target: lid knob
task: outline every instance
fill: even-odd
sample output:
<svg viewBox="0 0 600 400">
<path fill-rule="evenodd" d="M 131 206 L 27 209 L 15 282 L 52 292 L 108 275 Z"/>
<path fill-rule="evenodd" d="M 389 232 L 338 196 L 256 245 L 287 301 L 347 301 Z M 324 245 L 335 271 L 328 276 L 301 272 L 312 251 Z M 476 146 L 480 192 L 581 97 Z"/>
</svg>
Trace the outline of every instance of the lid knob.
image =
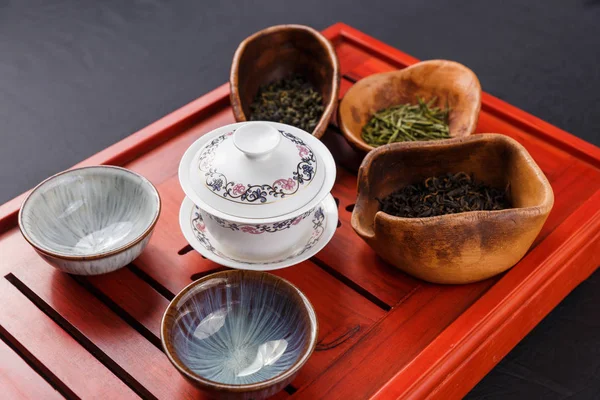
<svg viewBox="0 0 600 400">
<path fill-rule="evenodd" d="M 274 150 L 280 142 L 281 138 L 279 131 L 268 124 L 260 122 L 249 122 L 236 130 L 233 135 L 233 144 L 248 157 L 251 158 L 255 158 L 263 156 Z"/>
</svg>

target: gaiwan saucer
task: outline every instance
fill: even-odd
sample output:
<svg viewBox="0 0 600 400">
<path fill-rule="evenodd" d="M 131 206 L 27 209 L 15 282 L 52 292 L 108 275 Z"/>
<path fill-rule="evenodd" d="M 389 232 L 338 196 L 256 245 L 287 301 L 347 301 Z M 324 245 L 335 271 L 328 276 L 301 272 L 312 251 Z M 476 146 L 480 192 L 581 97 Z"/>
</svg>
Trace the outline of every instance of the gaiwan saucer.
<svg viewBox="0 0 600 400">
<path fill-rule="evenodd" d="M 240 269 L 263 271 L 273 270 L 292 266 L 308 259 L 320 251 L 329 242 L 336 230 L 338 217 L 337 206 L 331 193 L 308 217 L 312 219 L 313 229 L 307 237 L 299 241 L 298 246 L 290 249 L 289 253 L 280 256 L 275 259 L 257 260 L 244 260 L 230 255 L 210 233 L 203 220 L 198 208 L 187 196 L 182 203 L 179 216 L 180 224 L 184 236 L 190 245 L 203 256 L 221 265 L 233 268 Z M 270 235 L 266 231 L 263 235 Z"/>
</svg>

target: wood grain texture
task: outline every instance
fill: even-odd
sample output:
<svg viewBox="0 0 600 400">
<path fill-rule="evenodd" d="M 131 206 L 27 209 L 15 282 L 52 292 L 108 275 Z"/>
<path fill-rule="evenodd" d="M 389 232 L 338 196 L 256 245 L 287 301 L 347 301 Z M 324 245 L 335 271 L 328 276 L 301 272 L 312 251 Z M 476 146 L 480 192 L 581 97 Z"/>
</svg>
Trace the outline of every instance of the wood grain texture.
<svg viewBox="0 0 600 400">
<path fill-rule="evenodd" d="M 398 303 L 421 283 L 402 272 L 394 268 L 375 255 L 371 249 L 365 242 L 356 240 L 357 236 L 351 225 L 351 208 L 356 201 L 357 194 L 356 183 L 356 177 L 339 167 L 335 185 L 332 193 L 339 201 L 339 217 L 341 225 L 328 245 L 314 257 L 323 265 L 330 269 L 391 307 Z"/>
<path fill-rule="evenodd" d="M 367 155 L 359 171 L 359 194 L 352 216 L 352 227 L 384 260 L 409 274 L 430 282 L 450 284 L 469 283 L 489 278 L 502 272 L 516 264 L 526 253 L 543 226 L 554 203 L 554 195 L 549 182 L 524 147 L 504 135 L 485 134 L 434 142 L 395 143 L 377 148 Z M 442 215 L 426 218 L 399 218 L 381 211 L 379 200 L 400 188 L 448 173 L 456 174 L 464 172 L 492 187 L 510 188 L 511 208 L 497 211 L 482 211 Z"/>
<path fill-rule="evenodd" d="M 348 351 L 330 368 L 309 386 L 292 396 L 300 399 L 345 399 L 354 398 L 359 399 L 368 398 L 393 376 L 391 371 L 400 369 L 408 364 L 446 327 L 488 289 L 494 283 L 493 279 L 474 284 L 443 287 L 424 284 L 402 302 L 391 310 L 388 316 L 380 321 L 359 343 Z"/>
<path fill-rule="evenodd" d="M 4 278 L 0 282 L 0 302 L 6 306 L 0 307 L 0 325 L 22 346 L 34 357 L 35 361 L 51 371 L 58 380 L 55 384 L 59 387 L 66 386 L 70 392 L 81 397 L 89 397 L 92 393 L 95 398 L 131 399 L 137 397 L 135 393 L 99 361 L 90 354 L 66 332 L 40 310 Z M 68 351 L 56 351 L 59 349 L 68 349 Z M 50 266 L 44 266 L 50 270 Z M 27 391 L 26 386 L 23 390 Z"/>
<path fill-rule="evenodd" d="M 164 297 L 139 277 L 132 272 L 130 268 L 125 268 L 110 274 L 86 278 L 85 281 L 100 293 L 105 296 L 146 329 L 155 336 L 157 344 L 160 337 L 160 322 L 163 313 L 170 301 Z"/>
<path fill-rule="evenodd" d="M 2 394 L 5 398 L 17 400 L 22 399 L 62 399 L 63 397 L 47 382 L 39 375 L 17 354 L 5 343 L 0 340 L 0 386 L 2 389 Z"/>
<path fill-rule="evenodd" d="M 345 95 L 341 101 L 338 112 L 338 120 L 340 128 L 349 143 L 358 149 L 367 152 L 376 148 L 362 140 L 362 130 L 376 112 L 394 106 L 405 104 L 416 104 L 419 98 L 427 102 L 436 97 L 438 107 L 450 107 L 448 118 L 450 137 L 462 137 L 470 135 L 475 131 L 481 106 L 481 87 L 477 76 L 468 68 L 458 63 L 446 60 L 429 60 L 420 62 L 399 70 L 370 74 L 357 82 Z"/>
<path fill-rule="evenodd" d="M 136 391 L 147 396 L 161 398 L 195 398 L 199 392 L 182 378 L 172 367 L 160 349 L 152 344 L 81 286 L 71 277 L 52 268 L 43 261 L 15 230 L 13 237 L 3 242 L 14 249 L 18 249 L 21 258 L 10 260 L 14 276 L 37 297 L 44 307 L 49 307 L 61 316 L 73 335 L 73 329 L 77 330 L 80 340 L 93 343 L 92 351 L 99 350 L 97 356 Z M 53 345 L 48 350 L 57 351 Z"/>
<path fill-rule="evenodd" d="M 233 58 L 230 76 L 231 105 L 237 122 L 250 120 L 250 106 L 256 94 L 261 86 L 297 74 L 304 75 L 312 83 L 323 98 L 324 111 L 312 133 L 315 137 L 320 138 L 326 130 L 335 108 L 337 108 L 340 79 L 340 64 L 334 47 L 321 33 L 309 27 L 301 25 L 280 25 L 267 28 L 252 35 L 241 42 Z"/>
</svg>

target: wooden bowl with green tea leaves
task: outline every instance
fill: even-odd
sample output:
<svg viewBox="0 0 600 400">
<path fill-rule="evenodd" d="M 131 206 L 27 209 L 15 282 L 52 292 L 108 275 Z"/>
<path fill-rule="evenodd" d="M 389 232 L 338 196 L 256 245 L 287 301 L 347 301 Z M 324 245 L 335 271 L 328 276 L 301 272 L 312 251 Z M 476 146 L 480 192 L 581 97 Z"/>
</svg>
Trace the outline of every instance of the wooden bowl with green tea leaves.
<svg viewBox="0 0 600 400">
<path fill-rule="evenodd" d="M 350 88 L 340 103 L 338 113 L 339 126 L 346 139 L 356 149 L 367 152 L 381 145 L 398 142 L 438 140 L 471 135 L 475 131 L 481 106 L 481 87 L 477 76 L 468 68 L 456 62 L 444 60 L 431 60 L 417 63 L 401 70 L 375 74 L 362 79 Z"/>
<path fill-rule="evenodd" d="M 450 140 L 388 144 L 377 148 L 366 155 L 358 173 L 358 198 L 352 214 L 352 227 L 382 259 L 404 272 L 429 282 L 451 284 L 459 284 L 479 281 L 501 273 L 516 264 L 526 253 L 542 228 L 553 206 L 554 196 L 548 180 L 524 147 L 508 136 L 497 134 L 479 134 Z"/>
<path fill-rule="evenodd" d="M 308 132 L 319 139 L 324 134 L 338 102 L 340 79 L 340 66 L 334 47 L 321 33 L 307 26 L 299 25 L 281 25 L 270 27 L 256 33 L 245 39 L 239 46 L 234 55 L 230 77 L 230 99 L 236 121 L 270 121 L 288 124 Z"/>
</svg>

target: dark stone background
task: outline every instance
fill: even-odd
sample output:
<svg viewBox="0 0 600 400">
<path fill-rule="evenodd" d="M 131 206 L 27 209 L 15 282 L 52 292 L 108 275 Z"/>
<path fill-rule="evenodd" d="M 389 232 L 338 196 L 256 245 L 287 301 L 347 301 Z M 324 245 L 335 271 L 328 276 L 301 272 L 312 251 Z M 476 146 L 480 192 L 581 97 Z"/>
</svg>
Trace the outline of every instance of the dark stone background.
<svg viewBox="0 0 600 400">
<path fill-rule="evenodd" d="M 141 128 L 227 81 L 231 58 L 238 43 L 248 35 L 267 26 L 284 23 L 301 23 L 322 29 L 340 20 L 421 59 L 446 58 L 466 64 L 478 74 L 484 90 L 588 141 L 600 146 L 598 121 L 600 114 L 600 0 L 477 1 L 411 0 L 382 1 L 302 0 L 222 1 L 112 0 L 0 0 L 0 204 L 21 193 L 51 174 L 67 168 Z M 579 286 L 470 393 L 470 399 L 600 399 L 600 272 Z"/>
</svg>

